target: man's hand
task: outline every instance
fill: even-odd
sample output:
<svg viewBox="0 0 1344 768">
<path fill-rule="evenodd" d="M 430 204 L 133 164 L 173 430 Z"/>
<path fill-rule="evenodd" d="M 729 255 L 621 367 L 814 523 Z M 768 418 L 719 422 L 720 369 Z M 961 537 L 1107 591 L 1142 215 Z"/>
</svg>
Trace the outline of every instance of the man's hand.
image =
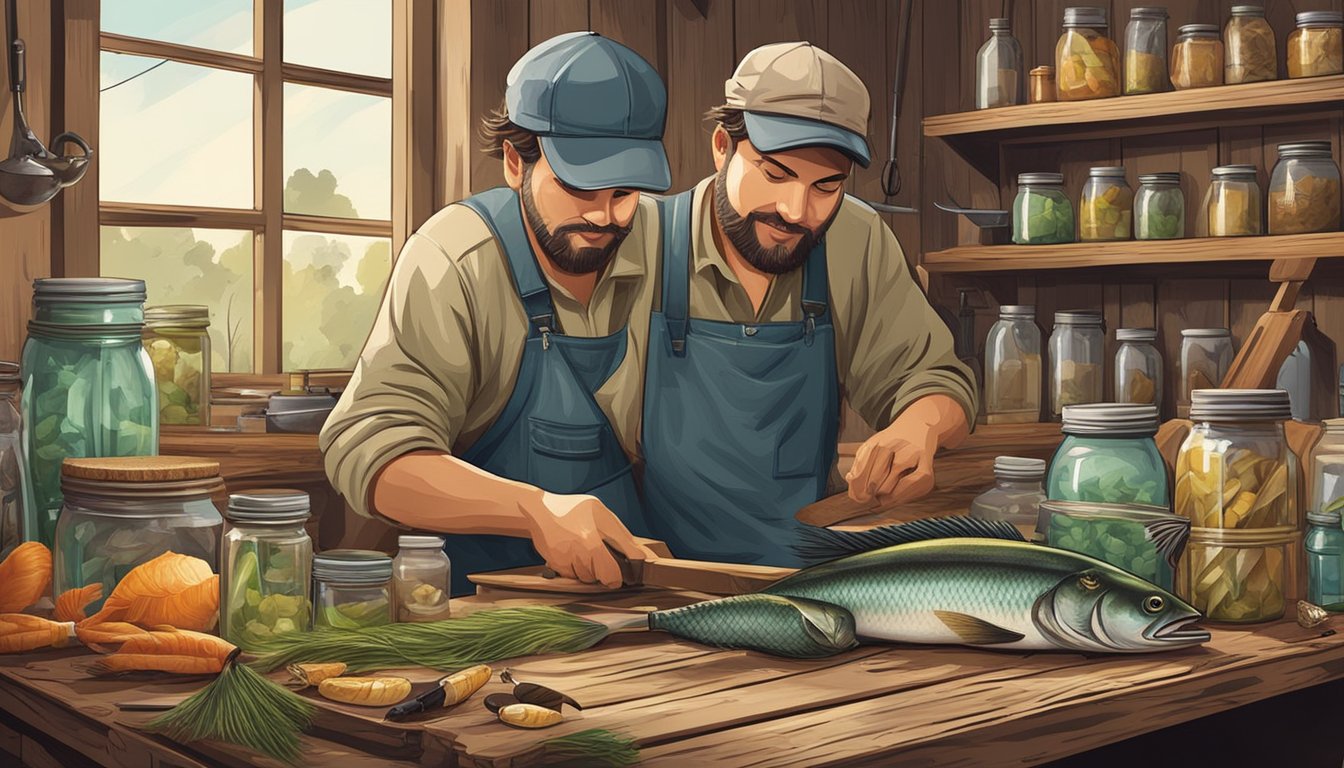
<svg viewBox="0 0 1344 768">
<path fill-rule="evenodd" d="M 935 488 L 933 461 L 939 446 L 954 447 L 966 438 L 969 430 L 964 411 L 956 401 L 945 395 L 930 395 L 915 401 L 886 428 L 867 440 L 857 451 L 854 464 L 846 476 L 850 498 L 863 504 L 874 499 L 885 506 L 920 499 Z"/>
<path fill-rule="evenodd" d="M 621 571 L 608 545 L 631 560 L 657 559 L 653 552 L 638 543 L 615 514 L 593 495 L 566 495 L 543 492 L 521 510 L 531 522 L 533 544 L 549 566 L 560 575 L 589 583 L 598 582 L 609 588 L 619 588 L 622 583 Z"/>
</svg>

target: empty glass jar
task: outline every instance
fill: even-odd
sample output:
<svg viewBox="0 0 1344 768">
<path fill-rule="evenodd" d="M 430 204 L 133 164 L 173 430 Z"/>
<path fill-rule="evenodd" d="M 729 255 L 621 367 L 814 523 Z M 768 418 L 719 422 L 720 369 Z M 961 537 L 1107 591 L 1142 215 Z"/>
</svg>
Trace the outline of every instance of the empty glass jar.
<svg viewBox="0 0 1344 768">
<path fill-rule="evenodd" d="M 1166 466 L 1153 439 L 1160 424 L 1157 409 L 1152 406 L 1113 404 L 1098 404 L 1064 408 L 1062 432 L 1066 436 L 1051 460 L 1046 483 L 1047 497 L 1054 500 L 1167 505 L 1169 496 Z"/>
<path fill-rule="evenodd" d="M 991 328 L 986 341 L 985 355 L 986 388 L 985 397 L 987 422 L 991 424 L 1018 423 L 1030 423 L 1040 421 L 1042 385 L 1041 332 L 1035 322 L 1035 308 L 1028 305 L 1005 305 L 1000 307 L 1000 318 Z"/>
<path fill-rule="evenodd" d="M 1079 209 L 1079 241 L 1102 241 L 1127 240 L 1132 237 L 1132 217 L 1134 197 L 1122 167 L 1095 167 L 1090 169 L 1089 177 L 1083 188 Z"/>
<path fill-rule="evenodd" d="M 1231 17 L 1224 30 L 1225 58 L 1224 81 L 1228 85 L 1273 80 L 1277 79 L 1278 61 L 1274 31 L 1266 20 L 1263 6 L 1236 5 L 1231 8 Z"/>
<path fill-rule="evenodd" d="M 1214 167 L 1206 204 L 1208 235 L 1212 237 L 1231 236 L 1250 236 L 1262 234 L 1262 199 L 1255 166 L 1242 164 Z"/>
<path fill-rule="evenodd" d="M 1185 208 L 1184 195 L 1180 185 L 1180 173 L 1162 173 L 1146 174 L 1139 177 L 1140 185 L 1134 204 L 1134 238 L 1141 240 L 1155 240 L 1181 238 L 1185 232 Z"/>
<path fill-rule="evenodd" d="M 444 550 L 444 538 L 437 536 L 401 535 L 398 540 L 399 551 L 393 563 L 398 622 L 425 622 L 449 618 L 449 597 L 451 593 L 451 564 Z"/>
<path fill-rule="evenodd" d="M 1312 77 L 1344 73 L 1344 13 L 1337 11 L 1309 11 L 1296 14 L 1296 28 L 1288 37 L 1286 55 L 1287 70 L 1290 78 Z"/>
<path fill-rule="evenodd" d="M 1103 319 L 1098 311 L 1067 311 L 1055 313 L 1055 325 L 1049 341 L 1051 396 L 1051 415 L 1058 421 L 1065 406 L 1103 402 L 1105 363 L 1105 336 Z"/>
<path fill-rule="evenodd" d="M 995 486 L 975 498 L 970 506 L 970 517 L 994 521 L 1003 520 L 1031 530 L 1037 521 L 1040 502 L 1046 498 L 1043 485 L 1046 468 L 1046 461 L 1038 459 L 1001 456 L 996 458 L 994 464 Z"/>
<path fill-rule="evenodd" d="M 1180 27 L 1178 40 L 1173 48 L 1171 66 L 1171 82 L 1177 90 L 1223 85 L 1225 63 L 1224 46 L 1219 36 L 1219 28 L 1212 24 L 1188 24 Z"/>
<path fill-rule="evenodd" d="M 210 368 L 209 308 L 201 305 L 171 305 L 146 308 L 143 342 L 151 360 L 158 389 L 160 423 L 164 425 L 192 425 L 201 426 L 209 424 Z"/>
<path fill-rule="evenodd" d="M 1167 43 L 1167 9 L 1160 7 L 1138 7 L 1132 9 L 1125 37 L 1125 71 L 1124 94 L 1129 95 L 1161 92 L 1168 89 Z"/>
<path fill-rule="evenodd" d="M 25 512 L 31 504 L 27 499 L 28 486 L 24 464 L 21 434 L 21 419 L 18 408 L 20 377 L 19 367 L 16 363 L 0 361 L 0 560 L 24 540 Z"/>
<path fill-rule="evenodd" d="M 1180 384 L 1178 402 L 1178 414 L 1182 419 L 1188 415 L 1191 393 L 1196 390 L 1218 388 L 1230 369 L 1235 353 L 1230 331 L 1224 328 L 1183 329 L 1180 365 Z"/>
<path fill-rule="evenodd" d="M 1108 36 L 1109 28 L 1105 9 L 1096 7 L 1073 7 L 1065 9 L 1063 23 L 1064 31 L 1056 45 L 1057 97 L 1059 101 L 1074 101 L 1119 96 L 1122 90 L 1120 81 L 1121 65 L 1118 47 Z"/>
<path fill-rule="evenodd" d="M 1066 243 L 1074 242 L 1075 224 L 1073 207 L 1064 190 L 1062 173 L 1023 173 L 1018 176 L 1018 190 L 1013 205 L 1013 243 L 1034 245 Z"/>
<path fill-rule="evenodd" d="M 976 108 L 981 109 L 1014 105 L 1023 103 L 1025 95 L 1025 69 L 1021 45 L 1013 35 L 1007 18 L 994 18 L 989 21 L 990 37 L 977 54 Z"/>
<path fill-rule="evenodd" d="M 313 546 L 304 525 L 310 514 L 308 493 L 277 489 L 231 494 L 226 512 L 229 528 L 224 537 L 221 578 L 222 593 L 220 634 L 224 639 L 248 651 L 277 635 L 307 630 L 311 627 L 312 609 L 309 600 Z"/>
<path fill-rule="evenodd" d="M 1161 411 L 1163 384 L 1163 360 L 1156 346 L 1157 332 L 1152 329 L 1118 329 L 1115 334 L 1120 346 L 1116 353 L 1114 385 L 1117 403 L 1152 405 Z"/>
<path fill-rule="evenodd" d="M 1278 160 L 1272 172 L 1268 196 L 1268 234 L 1288 234 L 1338 231 L 1340 227 L 1341 183 L 1340 169 L 1333 159 L 1331 143 L 1327 141 L 1305 141 L 1278 145 Z"/>
<path fill-rule="evenodd" d="M 341 629 L 355 629 L 388 624 L 394 622 L 392 586 L 393 567 L 391 558 L 380 552 L 364 550 L 338 549 L 319 553 L 313 557 L 313 624 L 314 628 L 331 627 Z"/>
</svg>

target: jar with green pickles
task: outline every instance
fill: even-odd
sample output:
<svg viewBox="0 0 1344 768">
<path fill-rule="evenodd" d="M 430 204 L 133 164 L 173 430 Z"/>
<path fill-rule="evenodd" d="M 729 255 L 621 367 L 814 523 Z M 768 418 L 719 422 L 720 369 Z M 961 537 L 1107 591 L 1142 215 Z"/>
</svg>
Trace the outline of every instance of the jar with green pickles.
<svg viewBox="0 0 1344 768">
<path fill-rule="evenodd" d="M 313 624 L 315 628 L 329 627 L 341 629 L 357 629 L 393 623 L 393 562 L 391 557 L 376 551 L 348 549 L 339 549 L 318 553 L 313 560 Z"/>
<path fill-rule="evenodd" d="M 1020 245 L 1033 245 L 1070 243 L 1074 241 L 1075 223 L 1073 207 L 1065 192 L 1063 176 L 1059 173 L 1023 173 L 1018 176 L 1018 191 L 1013 204 L 1013 242 Z"/>
<path fill-rule="evenodd" d="M 1134 234 L 1136 239 L 1145 240 L 1175 239 L 1183 237 L 1185 232 L 1185 206 L 1184 195 L 1180 186 L 1180 174 L 1172 172 L 1140 175 L 1140 186 L 1134 202 Z"/>
<path fill-rule="evenodd" d="M 152 363 L 157 384 L 161 425 L 209 425 L 210 365 L 209 308 L 201 305 L 168 305 L 148 308 L 144 311 L 146 323 L 143 335 L 143 343 Z"/>
<path fill-rule="evenodd" d="M 309 498 L 305 492 L 280 489 L 231 494 L 226 514 L 229 529 L 224 536 L 221 581 L 221 637 L 246 650 L 254 650 L 260 644 L 278 635 L 306 631 L 311 627 L 312 611 L 308 596 L 312 563 L 312 542 L 303 525 L 309 517 Z"/>
<path fill-rule="evenodd" d="M 1158 409 L 1151 405 L 1125 404 L 1099 404 L 1065 407 L 1063 414 L 1063 441 L 1052 458 L 1046 484 L 1048 498 L 1055 500 L 1113 503 L 1131 503 L 1166 506 L 1169 499 L 1169 487 L 1165 464 L 1154 440 L 1159 424 Z"/>
<path fill-rule="evenodd" d="M 1036 538 L 1055 548 L 1065 549 L 1093 557 L 1118 567 L 1167 590 L 1174 589 L 1179 558 L 1190 534 L 1190 521 L 1174 515 L 1165 507 L 1151 505 L 1056 501 L 1043 501 L 1040 507 Z"/>
</svg>

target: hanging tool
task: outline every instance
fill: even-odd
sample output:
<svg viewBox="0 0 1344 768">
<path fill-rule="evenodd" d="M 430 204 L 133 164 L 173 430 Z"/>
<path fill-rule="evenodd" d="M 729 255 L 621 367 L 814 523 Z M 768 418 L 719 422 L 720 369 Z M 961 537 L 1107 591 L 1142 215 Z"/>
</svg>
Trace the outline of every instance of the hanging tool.
<svg viewBox="0 0 1344 768">
<path fill-rule="evenodd" d="M 887 200 L 895 197 L 903 186 L 897 156 L 897 140 L 901 100 L 908 56 L 911 15 L 913 0 L 900 0 L 901 14 L 900 28 L 901 42 L 897 54 L 897 62 L 893 88 L 892 109 L 889 130 L 888 158 L 884 166 L 881 181 L 884 194 Z M 907 214 L 918 213 L 917 209 L 909 207 L 892 205 L 886 202 L 866 201 L 869 205 L 882 212 Z"/>
</svg>

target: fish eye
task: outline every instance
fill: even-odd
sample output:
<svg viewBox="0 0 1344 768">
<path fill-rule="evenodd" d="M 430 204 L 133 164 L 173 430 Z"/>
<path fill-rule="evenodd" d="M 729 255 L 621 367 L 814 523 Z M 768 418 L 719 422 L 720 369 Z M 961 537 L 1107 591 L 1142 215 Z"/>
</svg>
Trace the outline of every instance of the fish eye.
<svg viewBox="0 0 1344 768">
<path fill-rule="evenodd" d="M 1147 597 L 1143 604 L 1144 610 L 1150 613 L 1156 613 L 1162 610 L 1164 606 L 1164 601 L 1162 597 L 1157 595 Z"/>
<path fill-rule="evenodd" d="M 1096 577 L 1090 574 L 1087 574 L 1080 577 L 1079 584 L 1085 589 L 1089 591 L 1094 591 L 1100 587 L 1100 582 Z"/>
</svg>

